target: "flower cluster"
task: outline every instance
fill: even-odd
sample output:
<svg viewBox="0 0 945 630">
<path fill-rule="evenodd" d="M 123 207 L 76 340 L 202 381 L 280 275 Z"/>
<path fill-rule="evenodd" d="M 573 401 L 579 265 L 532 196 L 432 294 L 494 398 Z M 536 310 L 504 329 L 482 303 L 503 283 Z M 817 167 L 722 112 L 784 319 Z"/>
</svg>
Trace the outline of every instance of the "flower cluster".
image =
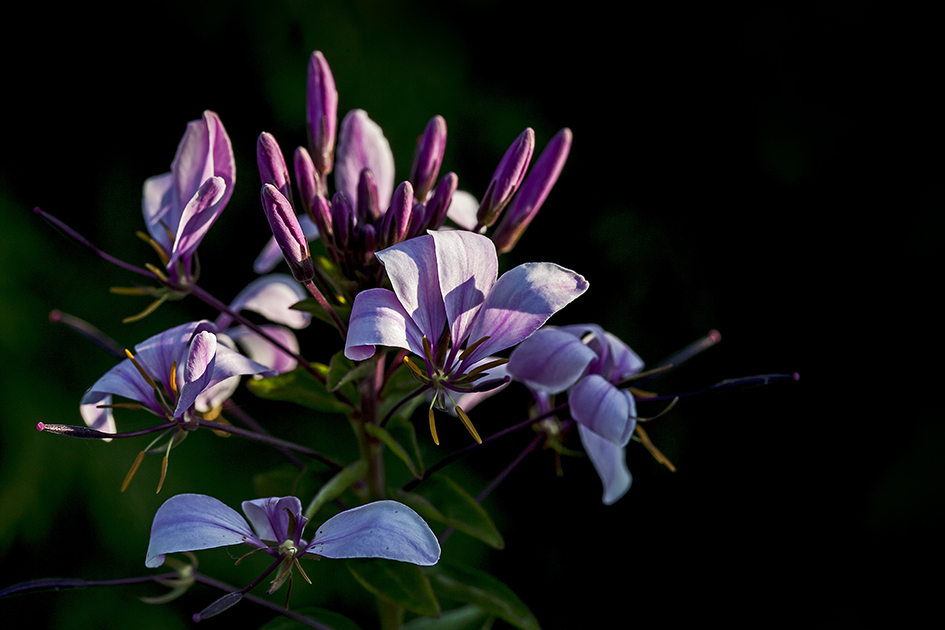
<svg viewBox="0 0 945 630">
<path fill-rule="evenodd" d="M 197 248 L 230 199 L 235 181 L 233 146 L 218 116 L 210 111 L 188 125 L 169 172 L 144 182 L 143 208 L 148 240 L 162 263 L 139 268 L 103 253 L 61 221 L 36 209 L 44 218 L 93 253 L 159 285 L 121 291 L 156 298 L 140 319 L 169 298 L 196 297 L 220 312 L 218 318 L 177 325 L 125 350 L 91 325 L 58 312 L 56 318 L 111 351 L 121 361 L 89 387 L 78 406 L 86 427 L 39 423 L 42 432 L 103 440 L 159 434 L 140 454 L 122 486 L 123 491 L 146 453 L 163 452 L 160 491 L 171 449 L 200 426 L 276 449 L 298 473 L 261 475 L 272 497 L 243 501 L 245 519 L 218 499 L 202 494 L 179 494 L 164 501 L 154 516 L 145 562 L 148 569 L 170 564 L 179 574 L 152 578 L 174 588 L 167 601 L 198 581 L 228 591 L 194 618 L 206 618 L 233 606 L 264 578 L 274 573 L 268 593 L 291 581 L 295 570 L 309 581 L 300 561 L 305 558 L 347 559 L 347 567 L 377 600 L 383 627 L 401 628 L 407 611 L 418 616 L 440 617 L 443 602 L 460 602 L 480 627 L 498 614 L 517 627 L 538 627 L 524 603 L 481 570 L 453 563 L 421 571 L 440 562 L 441 542 L 455 530 L 501 549 L 502 538 L 480 501 L 543 440 L 560 448 L 559 435 L 574 427 L 604 486 L 603 502 L 610 505 L 625 495 L 632 484 L 625 451 L 632 438 L 658 454 L 637 422 L 638 392 L 628 382 L 660 372 L 642 373 L 643 362 L 625 343 L 596 324 L 547 326 L 549 319 L 589 289 L 584 276 L 551 262 L 526 262 L 499 274 L 499 255 L 512 250 L 538 212 L 561 173 L 571 147 L 571 130 L 559 130 L 532 165 L 536 133 L 528 128 L 505 151 L 481 200 L 459 189 L 457 174 L 442 171 L 448 129 L 442 116 L 432 117 L 419 141 L 409 177 L 398 184 L 391 149 L 380 127 L 358 108 L 337 121 L 338 93 L 327 61 L 317 50 L 310 58 L 307 86 L 307 144 L 293 153 L 294 191 L 284 153 L 271 133 L 261 133 L 256 143 L 261 205 L 273 236 L 255 262 L 257 277 L 227 303 L 200 287 Z M 297 427 L 266 428 L 235 401 L 241 378 L 258 397 L 297 403 L 314 416 L 344 414 L 352 431 L 352 448 L 301 444 L 274 435 Z M 541 435 L 476 497 L 438 473 L 471 451 L 533 425 Z M 168 555 L 242 544 L 273 558 L 266 572 L 240 590 L 228 588 Z M 433 410 L 456 414 L 474 440 L 428 467 L 411 420 L 415 405 L 426 397 L 432 442 L 440 446 Z M 483 438 L 466 413 L 481 400 L 512 386 L 523 383 L 536 401 L 539 418 L 492 417 Z M 315 317 L 333 326 L 343 341 L 324 363 L 305 359 L 297 333 Z M 158 420 L 143 430 L 119 433 L 114 416 L 116 407 L 148 411 Z M 717 333 L 675 355 L 676 364 L 718 341 Z M 335 511 L 307 539 L 302 533 L 320 512 Z M 399 467 L 411 480 L 397 488 L 388 472 Z M 270 273 L 282 256 L 292 275 Z M 567 403 L 555 408 L 552 397 L 567 392 Z M 324 452 L 357 454 L 340 462 Z M 325 255 L 313 253 L 313 239 L 320 239 Z M 319 628 L 321 621 L 286 611 Z"/>
</svg>

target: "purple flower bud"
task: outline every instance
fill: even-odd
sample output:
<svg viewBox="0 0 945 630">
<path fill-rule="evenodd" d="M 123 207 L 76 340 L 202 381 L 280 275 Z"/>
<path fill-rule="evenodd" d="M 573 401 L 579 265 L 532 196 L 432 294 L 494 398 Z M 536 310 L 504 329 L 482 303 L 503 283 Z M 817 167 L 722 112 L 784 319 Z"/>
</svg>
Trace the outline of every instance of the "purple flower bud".
<svg viewBox="0 0 945 630">
<path fill-rule="evenodd" d="M 441 116 L 437 115 L 430 120 L 418 145 L 410 176 L 410 180 L 416 192 L 417 199 L 425 201 L 436 180 L 443 158 L 446 146 L 447 130 L 445 119 Z"/>
<path fill-rule="evenodd" d="M 289 175 L 282 151 L 272 134 L 263 131 L 257 139 L 257 161 L 262 183 L 274 185 L 289 202 L 293 202 Z"/>
<path fill-rule="evenodd" d="M 301 201 L 303 208 L 319 229 L 320 234 L 324 234 L 326 229 L 330 234 L 330 216 L 326 225 L 316 216 L 315 199 L 322 195 L 321 184 L 321 179 L 315 168 L 309 153 L 304 147 L 297 147 L 294 156 L 294 168 Z M 327 208 L 327 201 L 325 207 Z"/>
<path fill-rule="evenodd" d="M 331 219 L 333 230 L 335 247 L 342 251 L 346 250 L 350 244 L 350 240 L 355 227 L 354 212 L 352 206 L 343 193 L 339 192 L 334 195 L 331 205 Z"/>
<path fill-rule="evenodd" d="M 534 131 L 530 128 L 526 128 L 508 149 L 499 164 L 495 172 L 484 196 L 477 215 L 477 220 L 480 226 L 491 226 L 516 192 L 521 184 L 532 156 L 535 144 Z"/>
<path fill-rule="evenodd" d="M 439 228 L 445 220 L 447 211 L 450 205 L 453 195 L 456 191 L 458 186 L 458 177 L 455 173 L 451 172 L 445 175 L 434 190 L 426 205 L 425 225 L 425 229 L 435 230 Z M 423 233 L 422 229 L 418 235 Z"/>
<path fill-rule="evenodd" d="M 359 244 L 358 251 L 362 257 L 361 264 L 365 265 L 371 262 L 377 249 L 377 233 L 373 224 L 366 224 L 361 227 L 359 234 Z"/>
<path fill-rule="evenodd" d="M 277 188 L 270 184 L 264 184 L 261 190 L 261 202 L 272 231 L 296 280 L 303 282 L 310 281 L 314 275 L 314 269 L 309 250 L 307 240 L 300 226 L 292 206 Z"/>
<path fill-rule="evenodd" d="M 309 144 L 317 170 L 323 177 L 332 171 L 333 165 L 335 140 L 336 136 L 338 95 L 332 73 L 322 53 L 316 50 L 310 57 L 307 82 L 307 121 Z"/>
<path fill-rule="evenodd" d="M 413 185 L 405 181 L 400 184 L 393 194 L 391 205 L 387 210 L 383 218 L 383 226 L 381 232 L 381 248 L 385 248 L 400 242 L 404 240 L 410 227 L 413 207 L 414 193 Z"/>
<path fill-rule="evenodd" d="M 358 185 L 358 193 L 357 202 L 358 216 L 361 222 L 367 224 L 373 224 L 380 216 L 380 211 L 378 199 L 378 191 L 374 176 L 370 169 L 365 169 L 361 171 Z"/>
<path fill-rule="evenodd" d="M 564 128 L 555 135 L 541 154 L 496 230 L 492 236 L 499 253 L 505 253 L 511 250 L 537 213 L 557 179 L 567 158 L 572 140 L 572 133 L 569 128 Z"/>
</svg>

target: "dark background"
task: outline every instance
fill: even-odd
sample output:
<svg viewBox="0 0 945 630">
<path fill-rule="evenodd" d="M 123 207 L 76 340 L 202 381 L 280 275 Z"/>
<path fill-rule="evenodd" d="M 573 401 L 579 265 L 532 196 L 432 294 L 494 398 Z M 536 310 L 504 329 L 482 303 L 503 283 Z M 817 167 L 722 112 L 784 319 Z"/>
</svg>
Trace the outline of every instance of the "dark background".
<svg viewBox="0 0 945 630">
<path fill-rule="evenodd" d="M 309 53 L 321 49 L 332 67 L 340 95 L 339 115 L 360 106 L 382 126 L 393 147 L 400 180 L 407 177 L 414 143 L 430 116 L 442 114 L 450 127 L 445 167 L 460 174 L 460 186 L 480 198 L 503 151 L 526 125 L 534 128 L 540 149 L 563 126 L 575 132 L 569 162 L 538 218 L 503 265 L 546 259 L 583 273 L 592 288 L 551 323 L 597 322 L 623 339 L 651 364 L 716 327 L 723 343 L 653 385 L 661 393 L 690 391 L 733 376 L 798 371 L 800 382 L 687 399 L 648 430 L 679 471 L 670 474 L 634 443 L 627 450 L 635 484 L 619 503 L 601 506 L 599 481 L 586 459 L 565 459 L 563 479 L 555 477 L 552 453 L 533 455 L 486 502 L 507 542 L 498 553 L 454 534 L 445 552 L 478 558 L 523 598 L 546 628 L 588 627 L 613 617 L 646 627 L 708 621 L 754 626 L 789 620 L 816 627 L 855 627 L 908 620 L 941 594 L 934 576 L 942 560 L 944 428 L 937 403 L 940 355 L 932 308 L 942 285 L 932 252 L 942 237 L 940 46 L 931 18 L 857 2 L 767 3 L 762 6 L 632 5 L 618 13 L 581 6 L 562 10 L 495 2 L 360 2 L 168 2 L 139 14 L 32 7 L 4 39 L 4 147 L 0 172 L 0 551 L 5 585 L 40 577 L 113 578 L 147 574 L 142 562 L 152 515 L 164 499 L 180 492 L 210 493 L 233 506 L 253 496 L 252 472 L 278 464 L 278 458 L 252 445 L 196 433 L 172 453 L 167 484 L 156 497 L 157 458 L 148 458 L 124 496 L 117 490 L 143 440 L 101 444 L 37 434 L 36 422 L 78 423 L 77 400 L 114 360 L 46 317 L 54 307 L 88 320 L 128 347 L 170 326 L 215 314 L 194 299 L 171 303 L 139 323 L 121 324 L 148 301 L 107 293 L 135 279 L 68 242 L 30 212 L 35 205 L 65 220 L 104 250 L 139 266 L 155 257 L 133 233 L 142 228 L 140 198 L 143 179 L 167 170 L 185 126 L 208 108 L 219 113 L 234 144 L 239 169 L 235 195 L 201 247 L 202 285 L 227 302 L 247 282 L 267 228 L 258 206 L 254 143 L 259 131 L 273 132 L 287 153 L 304 141 L 304 78 Z M 18 597 L 0 602 L 6 615 L 29 615 L 37 628 L 180 628 L 215 595 L 200 586 L 174 605 L 147 606 L 136 597 L 164 592 L 147 585 Z M 371 628 L 372 611 L 343 567 L 325 560 L 309 571 L 316 585 L 296 584 L 292 601 L 339 608 Z M 524 434 L 469 459 L 461 477 L 474 494 L 529 441 Z M 319 447 L 338 422 L 277 405 L 267 424 L 280 436 L 306 435 Z M 475 415 L 480 434 L 491 433 L 523 417 L 527 398 L 511 390 Z M 222 551 L 200 553 L 202 569 L 240 586 L 257 575 Z M 324 360 L 338 348 L 330 330 L 315 323 L 300 338 L 307 357 Z M 243 604 L 205 626 L 260 625 L 270 616 Z M 441 450 L 427 449 L 427 463 L 467 441 L 447 425 Z M 273 408 L 241 389 L 235 400 L 262 418 Z M 130 411 L 117 417 L 122 428 L 147 425 Z"/>
</svg>

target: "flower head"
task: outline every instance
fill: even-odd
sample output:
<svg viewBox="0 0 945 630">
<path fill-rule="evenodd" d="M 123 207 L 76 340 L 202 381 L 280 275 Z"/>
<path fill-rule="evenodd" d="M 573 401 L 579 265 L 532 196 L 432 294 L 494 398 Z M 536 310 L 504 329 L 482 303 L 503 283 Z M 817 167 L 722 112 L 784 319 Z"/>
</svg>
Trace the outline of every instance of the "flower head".
<svg viewBox="0 0 945 630">
<path fill-rule="evenodd" d="M 378 501 L 347 510 L 325 521 L 308 542 L 301 536 L 307 522 L 298 497 L 267 498 L 242 502 L 242 508 L 249 522 L 232 509 L 213 497 L 197 494 L 182 494 L 169 498 L 155 513 L 145 564 L 152 568 L 163 565 L 166 554 L 240 544 L 249 544 L 276 558 L 280 567 L 269 591 L 274 592 L 291 574 L 293 566 L 301 568 L 297 561 L 302 557 L 353 558 L 383 558 L 425 566 L 435 565 L 440 556 L 440 547 L 436 537 L 423 519 L 407 506 L 391 500 Z"/>
<path fill-rule="evenodd" d="M 473 370 L 472 366 L 483 358 L 519 343 L 533 334 L 548 318 L 586 290 L 588 283 L 581 275 L 551 263 L 531 263 L 519 265 L 496 280 L 498 265 L 494 244 L 487 238 L 469 231 L 434 232 L 409 240 L 377 253 L 394 289 L 371 289 L 358 294 L 353 305 L 344 355 L 353 360 L 363 360 L 373 356 L 377 345 L 401 347 L 423 358 L 424 368 L 415 368 L 415 375 L 435 390 L 435 405 L 442 409 L 448 408 L 443 399 L 449 390 L 463 393 L 483 388 L 484 383 L 475 384 L 487 373 L 488 366 Z"/>
<path fill-rule="evenodd" d="M 595 325 L 575 325 L 558 328 L 544 328 L 516 348 L 511 355 L 507 368 L 513 378 L 526 384 L 540 403 L 550 395 L 569 390 L 569 405 L 571 415 L 577 423 L 582 442 L 604 485 L 603 503 L 611 504 L 624 495 L 633 481 L 625 462 L 625 448 L 636 426 L 636 407 L 634 398 L 629 389 L 620 389 L 618 385 L 641 370 L 643 361 L 618 338 Z"/>
<path fill-rule="evenodd" d="M 144 184 L 142 205 L 145 222 L 153 243 L 161 255 L 170 279 L 177 284 L 188 285 L 194 282 L 193 257 L 201 240 L 219 216 L 232 194 L 236 171 L 231 142 L 217 114 L 206 110 L 201 119 L 189 123 L 171 166 L 171 172 L 149 178 Z"/>
<path fill-rule="evenodd" d="M 209 411 L 219 405 L 233 393 L 238 384 L 231 377 L 250 374 L 274 375 L 274 371 L 247 358 L 225 344 L 231 343 L 226 337 L 216 335 L 216 327 L 210 321 L 200 321 L 177 326 L 150 338 L 135 346 L 135 352 L 110 370 L 87 391 L 80 402 L 80 410 L 88 426 L 106 432 L 115 433 L 115 426 L 110 407 L 112 395 L 121 396 L 137 402 L 157 415 L 183 426 L 191 424 L 196 413 Z"/>
</svg>

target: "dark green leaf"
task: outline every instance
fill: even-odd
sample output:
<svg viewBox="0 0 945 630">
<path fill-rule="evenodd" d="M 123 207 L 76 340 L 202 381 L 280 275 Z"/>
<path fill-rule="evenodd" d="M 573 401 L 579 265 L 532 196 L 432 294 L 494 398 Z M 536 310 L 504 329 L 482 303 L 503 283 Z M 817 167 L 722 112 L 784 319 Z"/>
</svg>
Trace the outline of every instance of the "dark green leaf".
<svg viewBox="0 0 945 630">
<path fill-rule="evenodd" d="M 423 475 L 416 466 L 404 448 L 383 428 L 377 425 L 365 423 L 364 428 L 369 435 L 381 441 L 389 448 L 392 453 L 404 462 L 415 478 L 419 478 Z"/>
<path fill-rule="evenodd" d="M 335 475 L 322 487 L 306 509 L 304 515 L 310 520 L 320 507 L 325 503 L 339 496 L 350 486 L 364 477 L 368 469 L 366 460 L 360 459 L 347 466 Z"/>
<path fill-rule="evenodd" d="M 373 594 L 382 596 L 402 605 L 407 609 L 418 614 L 433 617 L 440 616 L 440 607 L 427 578 L 416 565 L 384 559 L 350 559 L 345 562 L 349 569 L 358 581 Z"/>
<path fill-rule="evenodd" d="M 441 560 L 436 566 L 424 568 L 424 571 L 429 577 L 434 590 L 439 597 L 472 604 L 503 619 L 521 630 L 540 630 L 539 623 L 531 611 L 510 588 L 486 572 Z"/>
<path fill-rule="evenodd" d="M 421 483 L 419 493 L 413 493 L 397 490 L 398 498 L 426 519 L 443 523 L 478 539 L 495 548 L 500 549 L 504 547 L 503 539 L 486 512 L 467 492 L 448 478 L 441 476 L 434 476 Z"/>
<path fill-rule="evenodd" d="M 334 327 L 334 322 L 318 301 L 314 298 L 308 298 L 294 304 L 289 308 L 309 313 L 315 318 L 320 320 Z M 349 322 L 351 311 L 351 307 L 347 305 L 332 305 L 335 312 L 343 322 Z"/>
<path fill-rule="evenodd" d="M 326 386 L 301 366 L 292 371 L 272 377 L 247 381 L 248 388 L 256 395 L 266 399 L 293 402 L 316 410 L 337 413 L 346 413 L 350 411 L 350 406 L 341 401 L 333 394 L 327 391 Z M 328 373 L 328 367 L 320 364 L 313 364 L 318 371 L 327 377 Z"/>
<path fill-rule="evenodd" d="M 407 367 L 401 365 L 388 379 L 382 391 L 381 418 L 386 417 L 393 407 L 405 397 L 415 392 L 421 387 L 421 383 L 415 378 Z M 398 408 L 393 417 L 409 420 L 417 406 L 423 403 L 430 403 L 424 393 L 419 393 Z"/>
<path fill-rule="evenodd" d="M 343 355 L 345 351 L 341 350 L 331 357 L 329 364 L 329 371 L 326 386 L 329 392 L 334 392 L 338 390 L 348 382 L 353 384 L 357 381 L 370 375 L 376 366 L 375 361 L 366 361 L 357 365 L 352 361 Z"/>
<path fill-rule="evenodd" d="M 253 479 L 256 496 L 263 497 L 298 496 L 309 496 L 325 482 L 319 482 L 311 471 L 301 471 L 297 468 L 289 464 L 283 464 L 278 467 L 268 471 L 256 474 Z M 324 475 L 324 471 L 318 474 Z"/>
<path fill-rule="evenodd" d="M 493 616 L 475 606 L 469 605 L 457 609 L 443 612 L 439 618 L 419 617 L 404 625 L 404 630 L 489 630 L 492 626 Z"/>
</svg>

